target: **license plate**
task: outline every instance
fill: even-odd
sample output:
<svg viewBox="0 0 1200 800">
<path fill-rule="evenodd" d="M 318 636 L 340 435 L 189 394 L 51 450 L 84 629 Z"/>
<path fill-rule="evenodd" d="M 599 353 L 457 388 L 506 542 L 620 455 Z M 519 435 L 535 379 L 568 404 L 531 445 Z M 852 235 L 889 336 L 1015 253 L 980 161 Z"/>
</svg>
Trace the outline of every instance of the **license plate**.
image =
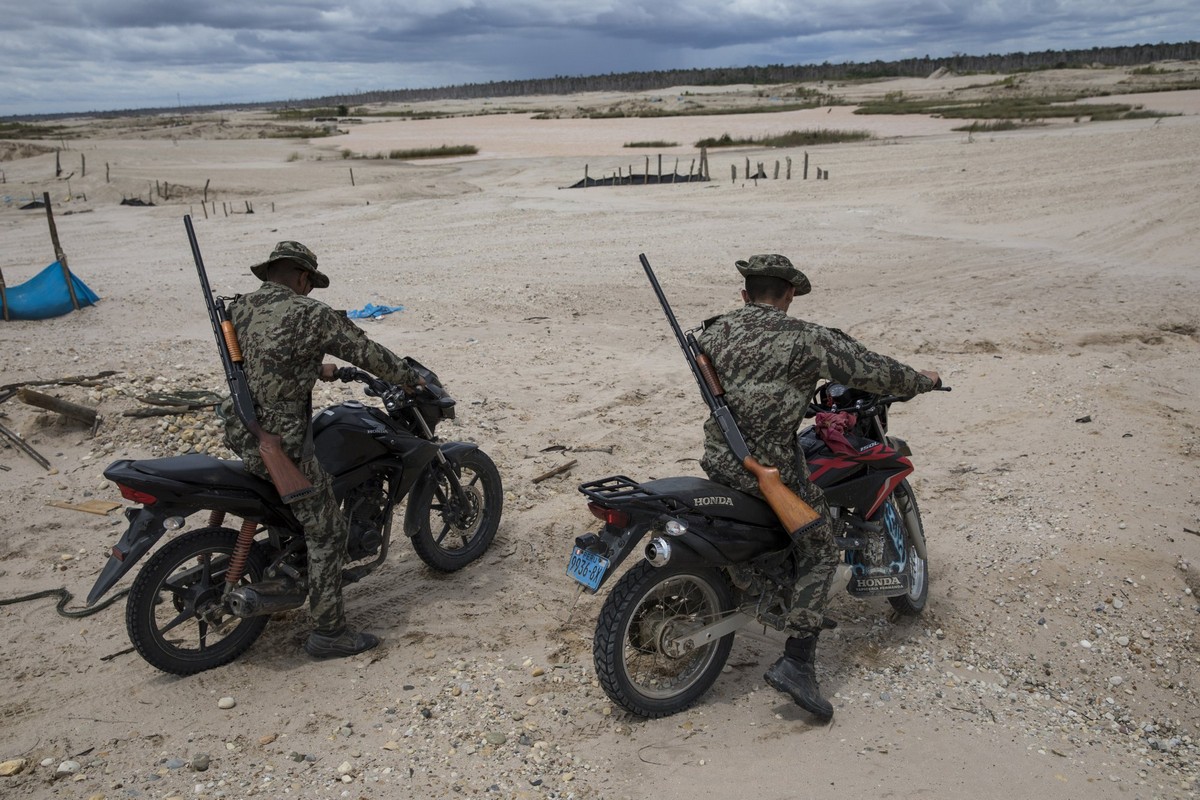
<svg viewBox="0 0 1200 800">
<path fill-rule="evenodd" d="M 609 567 L 610 562 L 607 558 L 575 546 L 570 557 L 567 569 L 567 575 L 594 592 L 599 586 Z"/>
</svg>

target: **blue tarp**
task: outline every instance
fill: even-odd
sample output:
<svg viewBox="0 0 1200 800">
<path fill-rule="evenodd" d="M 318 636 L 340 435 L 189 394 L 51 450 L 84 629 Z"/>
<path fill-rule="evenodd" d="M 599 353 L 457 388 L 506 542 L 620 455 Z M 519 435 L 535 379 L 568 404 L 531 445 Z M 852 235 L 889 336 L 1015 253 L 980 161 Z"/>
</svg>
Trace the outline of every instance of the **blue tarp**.
<svg viewBox="0 0 1200 800">
<path fill-rule="evenodd" d="M 378 319 L 387 314 L 404 310 L 404 306 L 400 305 L 395 306 L 379 305 L 368 303 L 361 309 L 346 311 L 347 316 L 352 319 Z"/>
<path fill-rule="evenodd" d="M 22 284 L 5 289 L 8 315 L 11 320 L 40 320 L 64 315 L 74 310 L 69 292 L 64 278 L 61 264 L 57 261 L 48 266 L 35 276 Z M 71 280 L 80 307 L 94 304 L 100 298 L 72 273 Z M 1 322 L 4 314 L 0 314 Z"/>
</svg>

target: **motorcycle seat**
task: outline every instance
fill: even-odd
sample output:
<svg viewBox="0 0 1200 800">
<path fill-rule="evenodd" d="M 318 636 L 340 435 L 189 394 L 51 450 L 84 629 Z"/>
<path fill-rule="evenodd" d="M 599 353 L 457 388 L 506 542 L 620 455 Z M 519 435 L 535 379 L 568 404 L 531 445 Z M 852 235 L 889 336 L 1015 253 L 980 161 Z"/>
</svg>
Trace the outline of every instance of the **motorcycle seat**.
<svg viewBox="0 0 1200 800">
<path fill-rule="evenodd" d="M 209 486 L 248 490 L 266 498 L 275 495 L 273 486 L 268 482 L 245 471 L 241 460 L 221 459 L 206 455 L 195 453 L 178 456 L 134 461 L 129 466 L 135 470 L 147 475 L 188 484 L 200 484 Z"/>
</svg>

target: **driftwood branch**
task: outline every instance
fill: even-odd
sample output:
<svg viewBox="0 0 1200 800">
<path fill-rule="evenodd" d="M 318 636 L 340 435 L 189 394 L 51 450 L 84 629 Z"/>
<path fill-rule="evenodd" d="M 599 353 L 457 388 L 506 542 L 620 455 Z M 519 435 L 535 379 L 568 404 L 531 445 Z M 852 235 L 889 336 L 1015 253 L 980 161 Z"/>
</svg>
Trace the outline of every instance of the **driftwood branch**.
<svg viewBox="0 0 1200 800">
<path fill-rule="evenodd" d="M 0 423 L 0 435 L 6 438 L 24 452 L 45 469 L 49 469 L 50 465 L 49 461 L 24 441 L 24 439 Z"/>
<path fill-rule="evenodd" d="M 97 414 L 96 410 L 26 388 L 22 388 L 17 391 L 17 398 L 27 404 L 45 409 L 79 421 L 91 426 L 96 423 Z"/>
<path fill-rule="evenodd" d="M 567 472 L 578 464 L 577 460 L 572 460 L 532 479 L 532 483 L 536 484 L 555 476 Z"/>
</svg>

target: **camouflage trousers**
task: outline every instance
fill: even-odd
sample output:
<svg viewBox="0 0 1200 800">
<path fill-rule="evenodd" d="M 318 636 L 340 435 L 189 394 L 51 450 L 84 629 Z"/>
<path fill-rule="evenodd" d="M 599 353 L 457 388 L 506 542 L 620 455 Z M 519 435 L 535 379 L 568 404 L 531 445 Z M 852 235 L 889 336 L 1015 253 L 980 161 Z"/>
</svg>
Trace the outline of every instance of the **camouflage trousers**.
<svg viewBox="0 0 1200 800">
<path fill-rule="evenodd" d="M 790 630 L 800 635 L 814 634 L 819 632 L 828 602 L 829 592 L 835 574 L 840 552 L 833 540 L 833 527 L 828 505 L 820 489 L 806 479 L 791 487 L 822 516 L 821 524 L 797 539 L 793 545 L 798 577 L 793 589 L 787 625 Z"/>
<path fill-rule="evenodd" d="M 338 630 L 346 623 L 342 591 L 342 572 L 345 561 L 348 532 L 346 520 L 334 495 L 331 480 L 314 457 L 300 463 L 299 467 L 316 489 L 315 494 L 290 504 L 289 508 L 303 526 L 307 552 L 310 614 L 316 629 L 326 631 Z M 243 460 L 247 471 L 269 480 L 268 473 L 256 449 L 245 454 Z"/>
</svg>

